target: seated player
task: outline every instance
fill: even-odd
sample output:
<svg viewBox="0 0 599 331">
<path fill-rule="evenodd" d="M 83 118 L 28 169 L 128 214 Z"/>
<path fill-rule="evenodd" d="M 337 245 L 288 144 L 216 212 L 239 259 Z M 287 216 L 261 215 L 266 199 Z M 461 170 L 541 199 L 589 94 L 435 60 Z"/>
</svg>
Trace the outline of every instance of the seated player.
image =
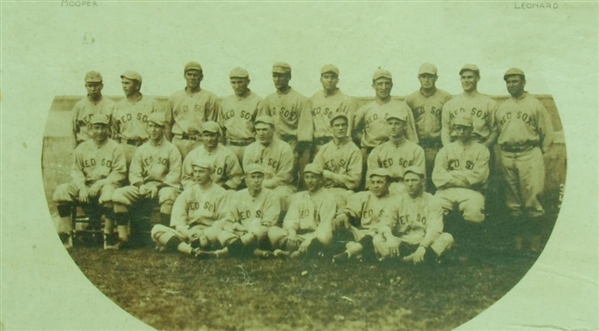
<svg viewBox="0 0 599 331">
<path fill-rule="evenodd" d="M 185 158 L 182 170 L 181 181 L 185 189 L 193 184 L 191 163 L 198 160 L 208 160 L 213 163 L 214 171 L 212 181 L 216 184 L 228 190 L 236 190 L 241 183 L 243 176 L 243 171 L 235 154 L 230 149 L 219 143 L 220 135 L 220 127 L 216 122 L 210 121 L 202 125 L 202 134 L 203 144 L 198 146 L 190 152 Z"/>
<path fill-rule="evenodd" d="M 320 253 L 333 240 L 332 221 L 336 213 L 334 196 L 323 187 L 324 179 L 322 174 L 323 170 L 319 166 L 312 163 L 307 165 L 304 170 L 304 179 L 307 190 L 294 194 L 290 199 L 289 209 L 284 219 L 282 227 L 275 226 L 270 228 L 268 232 L 269 240 L 275 249 L 275 255 L 296 257 L 308 253 L 313 256 Z"/>
<path fill-rule="evenodd" d="M 373 260 L 376 258 L 373 244 L 373 238 L 378 232 L 378 227 L 381 213 L 384 207 L 393 201 L 394 195 L 390 194 L 389 189 L 391 181 L 387 170 L 383 168 L 377 168 L 370 173 L 370 182 L 369 191 L 359 192 L 350 196 L 344 209 L 336 215 L 333 223 L 334 229 L 349 229 L 353 240 L 345 243 L 345 251 L 334 256 L 333 262 L 350 259 L 360 255 L 367 260 Z"/>
<path fill-rule="evenodd" d="M 160 206 L 160 213 L 161 223 L 165 225 L 169 224 L 172 208 L 180 186 L 181 162 L 181 156 L 179 150 L 164 138 L 165 118 L 161 112 L 156 112 L 149 115 L 146 125 L 150 140 L 137 148 L 133 155 L 129 171 L 129 181 L 131 185 L 117 189 L 112 196 L 112 201 L 114 205 L 115 219 L 119 234 L 121 244 L 127 241 L 128 235 L 128 225 L 130 221 L 129 208 L 134 204 L 144 199 L 156 200 Z M 119 248 L 118 244 L 113 248 Z"/>
<path fill-rule="evenodd" d="M 93 114 L 91 118 L 92 138 L 78 145 L 74 152 L 74 161 L 71 173 L 72 182 L 59 185 L 53 195 L 53 200 L 56 204 L 60 218 L 59 229 L 59 235 L 66 249 L 72 248 L 72 232 L 71 211 L 74 203 L 87 204 L 91 203 L 101 205 L 101 215 L 93 215 L 99 218 L 103 215 L 105 220 L 105 249 L 116 243 L 110 241 L 114 230 L 113 219 L 114 221 L 113 207 L 111 199 L 116 188 L 120 186 L 126 177 L 126 164 L 124 152 L 121 145 L 109 138 L 109 116 L 104 114 Z"/>
<path fill-rule="evenodd" d="M 219 249 L 218 236 L 225 224 L 227 215 L 228 195 L 226 190 L 212 182 L 213 166 L 209 160 L 194 160 L 192 164 L 194 184 L 186 188 L 176 199 L 172 211 L 170 227 L 159 224 L 153 227 L 151 233 L 152 238 L 156 243 L 159 250 L 177 251 L 198 257 L 205 256 L 207 251 Z"/>
<path fill-rule="evenodd" d="M 379 232 L 374 238 L 373 242 L 376 252 L 382 259 L 389 258 L 399 258 L 403 261 L 416 264 L 425 260 L 436 261 L 453 243 L 453 238 L 451 234 L 443 232 L 443 214 L 438 209 L 432 208 L 431 203 L 433 197 L 429 192 L 424 192 L 425 178 L 425 170 L 420 167 L 407 167 L 403 176 L 407 188 L 406 192 L 395 197 L 392 202 L 384 208 L 380 219 Z"/>
<path fill-rule="evenodd" d="M 323 168 L 323 175 L 325 180 L 324 187 L 329 189 L 331 193 L 335 195 L 338 209 L 341 209 L 345 205 L 345 201 L 359 186 L 362 174 L 362 156 L 360 150 L 348 136 L 348 117 L 344 112 L 339 112 L 334 114 L 330 122 L 330 125 L 333 136 L 333 140 L 320 147 L 318 152 L 315 157 L 313 162 Z"/>
</svg>

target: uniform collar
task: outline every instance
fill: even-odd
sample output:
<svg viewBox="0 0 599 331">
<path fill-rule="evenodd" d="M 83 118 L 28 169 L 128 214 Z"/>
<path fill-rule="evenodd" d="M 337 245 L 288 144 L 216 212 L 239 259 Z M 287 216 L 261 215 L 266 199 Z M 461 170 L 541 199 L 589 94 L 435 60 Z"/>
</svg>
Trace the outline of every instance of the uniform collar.
<svg viewBox="0 0 599 331">
<path fill-rule="evenodd" d="M 521 100 L 527 97 L 529 94 L 529 93 L 525 91 L 517 98 L 516 98 L 512 96 L 511 98 L 515 100 Z"/>
<path fill-rule="evenodd" d="M 427 98 L 432 96 L 436 93 L 437 89 L 435 86 L 432 90 L 432 93 L 426 93 L 425 94 L 424 89 L 421 88 L 419 91 L 421 95 Z"/>
<path fill-rule="evenodd" d="M 336 88 L 334 92 L 331 94 L 327 94 L 326 90 L 323 90 L 323 94 L 325 98 L 333 97 L 339 93 L 340 89 L 338 88 Z"/>
<path fill-rule="evenodd" d="M 161 146 L 163 143 L 165 138 L 163 137 L 156 143 L 151 139 L 149 139 L 150 144 L 153 146 Z"/>
</svg>

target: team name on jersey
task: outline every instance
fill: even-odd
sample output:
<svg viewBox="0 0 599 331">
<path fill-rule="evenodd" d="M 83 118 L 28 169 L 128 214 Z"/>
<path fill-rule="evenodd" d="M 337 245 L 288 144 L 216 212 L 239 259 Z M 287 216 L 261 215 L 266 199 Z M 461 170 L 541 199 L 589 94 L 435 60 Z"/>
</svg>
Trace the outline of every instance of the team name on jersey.
<svg viewBox="0 0 599 331">
<path fill-rule="evenodd" d="M 133 115 L 131 113 L 127 113 L 119 118 L 119 120 L 121 123 L 125 123 L 130 121 L 133 119 Z M 140 113 L 136 113 L 135 116 L 136 120 L 144 122 L 144 123 L 148 121 L 147 120 L 148 116 L 144 114 Z"/>
<path fill-rule="evenodd" d="M 96 166 L 98 163 L 95 158 L 89 158 L 83 160 L 84 167 L 87 168 Z M 102 158 L 99 163 L 102 167 L 103 166 L 110 168 L 112 165 L 112 160 L 108 160 L 104 158 Z"/>
<path fill-rule="evenodd" d="M 243 221 L 243 220 L 250 219 L 252 216 L 252 212 L 249 210 L 245 210 L 247 211 L 238 211 L 237 214 L 239 219 Z M 261 219 L 263 214 L 261 210 L 256 210 L 254 213 L 254 218 L 256 218 Z"/>
<path fill-rule="evenodd" d="M 318 217 L 318 214 L 316 210 L 314 210 L 312 215 L 310 215 L 310 210 L 308 209 L 302 209 L 300 213 L 300 219 L 304 219 L 309 217 L 312 216 L 315 221 Z"/>
<path fill-rule="evenodd" d="M 186 113 L 190 110 L 189 109 L 188 105 L 184 105 L 181 107 L 179 107 L 173 111 L 173 114 L 176 116 L 181 113 Z M 204 110 L 204 106 L 199 104 L 195 104 L 193 108 L 193 111 L 198 112 L 200 112 Z"/>
<path fill-rule="evenodd" d="M 402 226 L 410 223 L 410 218 L 411 218 L 409 214 L 404 214 L 406 215 L 401 215 L 398 217 L 398 221 L 401 226 L 402 224 Z M 415 221 L 420 223 L 424 225 L 426 225 L 426 217 L 422 216 L 419 212 L 416 216 Z"/>
<path fill-rule="evenodd" d="M 262 165 L 267 165 L 272 168 L 275 169 L 277 169 L 279 164 L 279 162 L 271 158 L 268 158 L 266 163 L 264 162 L 264 158 L 260 158 L 257 163 L 261 164 Z"/>
<path fill-rule="evenodd" d="M 450 159 L 448 162 L 448 169 L 451 170 L 456 170 L 460 169 L 461 164 L 459 159 Z M 470 160 L 467 160 L 465 163 L 465 168 L 469 170 L 472 170 L 474 167 L 474 162 Z"/>
<path fill-rule="evenodd" d="M 414 164 L 414 159 L 410 160 L 404 159 L 405 158 L 401 158 L 397 161 L 397 165 L 398 165 L 405 168 Z M 380 163 L 383 168 L 388 168 L 394 166 L 394 160 L 391 158 L 390 158 L 380 161 Z"/>
<path fill-rule="evenodd" d="M 317 107 L 317 108 L 312 109 L 312 115 L 315 116 L 320 115 L 322 112 L 322 115 L 330 119 L 332 117 L 333 111 L 328 108 L 324 108 L 324 111 L 321 107 Z"/>
<path fill-rule="evenodd" d="M 145 158 L 142 161 L 145 166 L 150 166 L 153 162 L 154 164 L 154 157 L 152 156 Z M 157 163 L 165 166 L 168 164 L 168 160 L 167 158 L 159 157 L 157 158 L 156 159 Z"/>
<path fill-rule="evenodd" d="M 471 116 L 475 116 L 482 119 L 483 121 L 487 120 L 489 116 L 489 112 L 482 110 L 480 110 L 475 107 L 470 110 L 470 114 Z M 467 110 L 463 108 L 452 110 L 449 115 L 450 116 L 450 120 L 453 120 L 458 113 L 465 113 L 468 111 Z"/>
<path fill-rule="evenodd" d="M 425 112 L 425 108 L 423 107 L 418 107 L 413 110 L 413 112 L 415 117 L 422 116 Z M 441 115 L 442 108 L 437 108 L 433 106 L 433 107 L 430 108 L 429 112 L 433 115 L 437 117 Z"/>
<path fill-rule="evenodd" d="M 234 108 L 223 113 L 222 115 L 225 120 L 228 120 L 234 117 L 235 117 L 236 112 Z M 248 112 L 249 111 L 242 110 L 239 115 L 239 117 L 248 121 L 251 121 L 252 117 L 252 113 Z"/>
<path fill-rule="evenodd" d="M 362 218 L 372 218 L 375 213 L 373 209 L 371 208 L 367 209 L 365 209 L 362 213 Z M 384 210 L 382 209 L 380 209 L 377 216 L 380 217 L 383 215 Z"/>
<path fill-rule="evenodd" d="M 379 114 L 373 114 L 373 115 L 366 117 L 364 122 L 367 126 L 368 125 L 378 120 L 379 120 Z M 389 114 L 387 113 L 385 113 L 383 117 L 383 119 L 385 119 L 387 118 Z"/>
<path fill-rule="evenodd" d="M 325 162 L 325 166 L 324 166 L 326 170 L 335 171 L 336 169 L 345 168 L 347 164 L 347 161 L 344 159 L 335 160 L 337 159 L 332 159 Z"/>
<path fill-rule="evenodd" d="M 270 113 L 270 116 L 274 116 L 275 114 L 279 114 L 279 116 L 283 117 L 289 120 L 290 121 L 295 121 L 298 117 L 298 112 L 295 110 L 289 110 L 284 107 L 279 108 L 277 111 L 277 107 L 273 107 Z"/>
<path fill-rule="evenodd" d="M 508 112 L 501 117 L 500 121 L 500 125 L 504 125 L 504 124 L 512 119 L 517 119 L 522 121 L 527 125 L 532 127 L 536 127 L 537 123 L 533 116 L 526 113 L 521 112 L 523 111 L 518 111 L 514 116 L 513 112 Z"/>
<path fill-rule="evenodd" d="M 90 113 L 90 114 L 87 115 L 81 118 L 80 117 L 80 122 L 84 123 L 85 124 L 89 124 L 90 121 L 92 116 L 94 115 Z"/>
<path fill-rule="evenodd" d="M 200 205 L 200 203 L 195 201 L 193 201 L 188 204 L 190 210 L 196 210 L 200 209 L 200 207 L 203 209 L 211 212 L 215 212 L 216 210 L 216 204 L 208 202 L 206 202 L 201 206 Z"/>
</svg>

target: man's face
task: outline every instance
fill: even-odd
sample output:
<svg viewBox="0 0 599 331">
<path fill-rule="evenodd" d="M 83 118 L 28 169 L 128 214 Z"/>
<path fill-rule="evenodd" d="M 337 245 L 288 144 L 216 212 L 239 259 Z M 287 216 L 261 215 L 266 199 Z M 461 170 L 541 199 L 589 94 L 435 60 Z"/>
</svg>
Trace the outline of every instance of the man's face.
<svg viewBox="0 0 599 331">
<path fill-rule="evenodd" d="M 84 84 L 87 91 L 87 95 L 93 98 L 97 98 L 97 97 L 101 96 L 101 92 L 104 85 L 100 82 L 88 82 Z"/>
<path fill-rule="evenodd" d="M 435 83 L 437 79 L 437 76 L 429 73 L 423 73 L 418 76 L 418 79 L 421 85 L 421 88 L 426 89 L 430 89 L 434 87 L 435 87 Z"/>
<path fill-rule="evenodd" d="M 140 89 L 140 85 L 138 81 L 137 80 L 133 80 L 123 77 L 122 80 L 122 87 L 124 92 L 126 96 L 129 96 L 139 91 Z"/>
<path fill-rule="evenodd" d="M 462 142 L 467 142 L 471 139 L 472 129 L 473 131 L 472 126 L 468 126 L 464 125 L 454 124 L 452 127 L 453 131 L 455 134 L 458 140 Z"/>
<path fill-rule="evenodd" d="M 291 74 L 289 73 L 272 73 L 273 82 L 276 89 L 284 89 L 288 87 L 290 79 L 291 79 Z"/>
<path fill-rule="evenodd" d="M 462 87 L 465 92 L 471 92 L 477 89 L 477 84 L 480 79 L 479 75 L 476 72 L 468 70 L 464 70 L 460 75 L 460 80 Z"/>
<path fill-rule="evenodd" d="M 389 182 L 387 177 L 385 176 L 380 176 L 372 175 L 374 176 L 370 176 L 370 184 L 369 189 L 376 197 L 380 197 L 385 196 L 388 192 L 389 186 Z"/>
<path fill-rule="evenodd" d="M 96 142 L 100 143 L 106 141 L 108 137 L 108 125 L 99 123 L 96 123 L 92 125 L 92 137 Z"/>
<path fill-rule="evenodd" d="M 197 89 L 199 86 L 203 78 L 203 75 L 201 71 L 195 70 L 187 70 L 184 75 L 186 82 L 187 87 L 191 89 Z"/>
<path fill-rule="evenodd" d="M 268 144 L 272 141 L 274 133 L 274 131 L 272 127 L 268 124 L 264 123 L 258 123 L 255 125 L 256 137 L 257 141 L 258 141 L 262 144 Z"/>
<path fill-rule="evenodd" d="M 377 97 L 383 99 L 384 99 L 390 96 L 390 93 L 393 86 L 393 84 L 391 80 L 387 78 L 379 78 L 374 81 L 372 86 L 374 89 Z"/>
<path fill-rule="evenodd" d="M 508 91 L 512 96 L 517 97 L 521 95 L 524 91 L 525 83 L 526 83 L 524 79 L 519 75 L 511 75 L 506 78 L 506 86 Z"/>
<path fill-rule="evenodd" d="M 338 77 L 335 73 L 329 72 L 322 74 L 320 80 L 324 90 L 329 91 L 334 91 L 339 81 Z"/>
<path fill-rule="evenodd" d="M 404 133 L 405 122 L 399 119 L 395 118 L 390 118 L 386 121 L 389 125 L 390 129 L 390 137 L 394 138 L 398 138 L 402 136 Z"/>
<path fill-rule="evenodd" d="M 312 192 L 316 192 L 317 191 L 322 187 L 323 181 L 323 176 L 309 172 L 305 173 L 304 174 L 304 182 L 308 191 Z"/>
<path fill-rule="evenodd" d="M 331 124 L 333 134 L 335 138 L 340 139 L 344 138 L 347 136 L 348 124 L 348 120 L 342 117 L 337 117 L 339 118 L 334 119 Z"/>
<path fill-rule="evenodd" d="M 257 173 L 246 174 L 245 176 L 245 180 L 246 184 L 249 189 L 254 191 L 258 191 L 261 189 L 264 178 L 264 174 L 263 174 L 259 172 L 255 172 Z"/>
<path fill-rule="evenodd" d="M 235 95 L 240 96 L 244 95 L 248 90 L 248 87 L 250 80 L 246 78 L 240 78 L 232 77 L 234 78 L 230 78 L 230 83 Z"/>
<path fill-rule="evenodd" d="M 423 179 L 418 175 L 411 172 L 408 172 L 404 177 L 404 183 L 407 189 L 408 193 L 412 196 L 418 196 L 422 193 L 423 189 Z"/>
<path fill-rule="evenodd" d="M 192 170 L 193 180 L 197 183 L 201 184 L 202 185 L 209 183 L 211 180 L 212 170 L 201 167 L 196 166 L 192 166 Z"/>
<path fill-rule="evenodd" d="M 217 133 L 207 131 L 203 131 L 205 132 L 202 132 L 202 137 L 204 145 L 209 148 L 214 148 L 217 146 L 220 135 Z"/>
<path fill-rule="evenodd" d="M 164 127 L 157 124 L 153 122 L 147 122 L 147 126 L 148 132 L 150 139 L 155 140 L 159 140 L 163 137 L 164 133 Z"/>
</svg>

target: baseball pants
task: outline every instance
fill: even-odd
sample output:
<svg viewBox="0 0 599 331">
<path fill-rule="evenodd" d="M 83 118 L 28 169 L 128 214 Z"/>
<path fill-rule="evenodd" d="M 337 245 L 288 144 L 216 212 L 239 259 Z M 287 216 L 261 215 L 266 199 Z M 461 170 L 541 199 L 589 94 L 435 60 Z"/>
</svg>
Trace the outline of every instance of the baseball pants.
<svg viewBox="0 0 599 331">
<path fill-rule="evenodd" d="M 464 220 L 473 223 L 479 223 L 485 220 L 484 210 L 485 204 L 485 197 L 480 192 L 465 188 L 449 188 L 437 190 L 435 193 L 431 208 L 435 209 L 442 208 L 444 215 L 453 210 L 456 205 L 461 213 Z"/>
<path fill-rule="evenodd" d="M 453 245 L 454 240 L 452 235 L 448 233 L 441 233 L 437 239 L 430 245 L 430 249 L 439 257 L 448 249 Z M 390 242 L 385 240 L 385 239 L 381 234 L 377 234 L 373 239 L 373 243 L 376 254 L 380 257 L 385 258 L 390 256 L 389 250 L 394 247 Z M 415 252 L 424 237 L 420 234 L 414 236 L 408 235 L 400 238 L 402 244 L 405 244 L 409 251 L 409 254 L 406 252 L 402 254 L 400 252 L 402 258 Z"/>
<path fill-rule="evenodd" d="M 502 173 L 506 184 L 505 191 L 505 200 L 512 217 L 518 217 L 522 215 L 534 218 L 544 215 L 544 210 L 538 199 L 544 188 L 545 174 L 545 168 L 543 156 L 540 148 L 536 147 L 530 150 L 519 152 L 513 152 L 501 151 L 501 163 Z"/>
<path fill-rule="evenodd" d="M 285 245 L 289 236 L 289 232 L 286 230 L 276 226 L 270 228 L 268 232 L 268 236 L 271 243 L 274 248 L 286 249 Z M 297 230 L 297 236 L 300 242 L 301 243 L 310 238 L 314 238 L 326 246 L 332 242 L 333 236 L 332 232 L 326 232 L 308 231 Z"/>
<path fill-rule="evenodd" d="M 135 186 L 126 186 L 115 190 L 112 199 L 113 202 L 129 207 L 133 204 L 145 198 L 139 195 L 139 188 Z M 160 212 L 164 214 L 170 214 L 172 209 L 172 205 L 177 196 L 177 189 L 170 187 L 162 187 L 158 192 L 158 202 L 161 207 Z"/>
<path fill-rule="evenodd" d="M 53 195 L 53 201 L 57 204 L 64 204 L 73 202 L 78 201 L 79 195 L 79 188 L 75 184 L 71 182 L 72 183 L 65 183 L 58 186 Z M 118 186 L 111 184 L 106 184 L 101 188 L 98 199 L 98 204 L 110 203 L 113 195 Z"/>
</svg>

